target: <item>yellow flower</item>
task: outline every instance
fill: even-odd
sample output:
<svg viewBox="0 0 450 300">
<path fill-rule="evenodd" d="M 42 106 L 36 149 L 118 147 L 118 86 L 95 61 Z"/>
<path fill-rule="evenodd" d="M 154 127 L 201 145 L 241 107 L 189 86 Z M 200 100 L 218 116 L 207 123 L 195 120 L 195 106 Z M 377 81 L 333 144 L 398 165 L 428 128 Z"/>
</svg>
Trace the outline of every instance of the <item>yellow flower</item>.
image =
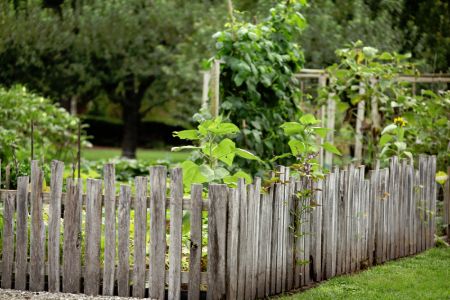
<svg viewBox="0 0 450 300">
<path fill-rule="evenodd" d="M 407 122 L 406 120 L 401 117 L 396 117 L 394 120 L 394 124 L 398 125 L 398 126 L 402 127 L 406 126 Z"/>
<path fill-rule="evenodd" d="M 447 180 L 448 179 L 448 175 L 444 172 L 442 171 L 440 171 L 436 173 L 436 180 L 439 184 L 443 185 Z"/>
</svg>

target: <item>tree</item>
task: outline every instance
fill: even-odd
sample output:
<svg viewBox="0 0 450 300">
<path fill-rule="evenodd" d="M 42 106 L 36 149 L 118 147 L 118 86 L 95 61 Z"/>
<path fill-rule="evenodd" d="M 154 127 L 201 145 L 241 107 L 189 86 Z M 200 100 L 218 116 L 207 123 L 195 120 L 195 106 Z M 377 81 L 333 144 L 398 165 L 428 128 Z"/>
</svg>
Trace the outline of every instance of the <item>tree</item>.
<svg viewBox="0 0 450 300">
<path fill-rule="evenodd" d="M 2 16 L 3 22 L 0 26 L 0 63 L 4 66 L 0 72 L 0 80 L 8 86 L 17 82 L 24 83 L 32 89 L 66 103 L 75 97 L 81 105 L 102 96 L 121 106 L 124 129 L 122 141 L 123 156 L 134 157 L 137 145 L 139 123 L 146 114 L 156 107 L 166 105 L 176 107 L 178 111 L 189 110 L 184 116 L 193 114 L 199 99 L 195 96 L 199 89 L 193 89 L 200 78 L 192 75 L 198 72 L 202 50 L 206 51 L 207 43 L 203 43 L 211 30 L 198 20 L 199 13 L 205 10 L 204 3 L 189 3 L 180 0 L 168 1 L 121 0 L 119 1 L 98 1 L 84 4 L 79 10 L 73 8 L 72 1 L 60 5 L 60 12 L 55 13 L 55 8 L 47 9 L 35 2 L 28 3 L 25 13 L 4 12 Z M 188 44 L 196 44 L 196 49 L 189 49 Z M 213 15 L 205 20 L 215 19 Z"/>
</svg>

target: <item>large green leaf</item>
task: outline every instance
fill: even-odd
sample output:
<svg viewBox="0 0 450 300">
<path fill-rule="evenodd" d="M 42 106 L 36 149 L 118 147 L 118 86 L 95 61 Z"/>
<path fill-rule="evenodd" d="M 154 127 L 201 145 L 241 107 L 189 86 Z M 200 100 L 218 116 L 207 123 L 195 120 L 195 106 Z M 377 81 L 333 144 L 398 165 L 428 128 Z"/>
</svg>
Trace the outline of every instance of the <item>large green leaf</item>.
<svg viewBox="0 0 450 300">
<path fill-rule="evenodd" d="M 238 127 L 232 123 L 221 123 L 217 124 L 213 124 L 207 128 L 207 130 L 215 134 L 219 135 L 223 135 L 232 134 L 236 133 L 240 131 Z"/>
<path fill-rule="evenodd" d="M 381 133 L 381 135 L 385 135 L 384 134 L 392 131 L 396 129 L 397 127 L 397 125 L 393 124 L 389 124 L 391 125 L 386 126 Z"/>
<path fill-rule="evenodd" d="M 285 134 L 288 135 L 293 135 L 301 133 L 304 129 L 304 126 L 299 123 L 295 122 L 286 122 L 280 126 L 284 131 Z"/>
<path fill-rule="evenodd" d="M 185 130 L 181 131 L 175 131 L 173 134 L 174 137 L 177 137 L 181 139 L 193 140 L 197 140 L 199 139 L 199 135 L 197 131 L 198 130 Z"/>
<path fill-rule="evenodd" d="M 183 182 L 185 191 L 189 191 L 190 189 L 191 184 L 196 183 L 203 183 L 208 181 L 207 177 L 203 176 L 200 170 L 200 166 L 189 160 L 185 160 L 181 165 L 181 166 L 183 170 Z"/>
<path fill-rule="evenodd" d="M 322 146 L 324 149 L 325 150 L 329 152 L 333 153 L 337 155 L 342 155 L 341 153 L 335 146 L 328 142 L 325 142 Z"/>
<path fill-rule="evenodd" d="M 310 114 L 305 114 L 300 118 L 300 122 L 305 125 L 313 125 L 319 123 L 320 121 L 315 118 L 314 115 Z"/>
<path fill-rule="evenodd" d="M 379 145 L 382 147 L 387 143 L 391 141 L 394 138 L 391 135 L 387 134 L 383 135 L 382 135 L 379 142 Z"/>
<path fill-rule="evenodd" d="M 223 162 L 229 166 L 231 166 L 233 162 L 236 153 L 235 152 L 236 148 L 235 143 L 231 140 L 227 138 L 223 140 L 213 149 L 213 156 Z"/>
<path fill-rule="evenodd" d="M 237 186 L 237 182 L 239 178 L 244 178 L 246 184 L 250 184 L 254 181 L 252 181 L 252 177 L 247 173 L 243 171 L 239 171 L 237 172 L 231 176 L 227 176 L 224 178 L 223 179 L 224 183 L 232 187 L 236 187 Z"/>
<path fill-rule="evenodd" d="M 293 139 L 291 139 L 288 143 L 290 147 L 291 151 L 294 156 L 297 156 L 304 153 L 306 149 L 306 147 L 304 143 L 300 141 Z"/>
<path fill-rule="evenodd" d="M 261 159 L 249 151 L 244 149 L 238 148 L 237 147 L 235 151 L 236 155 L 237 155 L 243 158 L 251 160 L 259 160 Z"/>
</svg>

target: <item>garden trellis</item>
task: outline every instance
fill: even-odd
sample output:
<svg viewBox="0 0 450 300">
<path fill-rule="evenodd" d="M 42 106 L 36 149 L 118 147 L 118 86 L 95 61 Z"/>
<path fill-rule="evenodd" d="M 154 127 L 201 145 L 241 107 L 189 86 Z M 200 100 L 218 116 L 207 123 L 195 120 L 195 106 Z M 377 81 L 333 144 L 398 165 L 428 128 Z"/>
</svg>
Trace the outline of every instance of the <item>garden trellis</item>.
<svg viewBox="0 0 450 300">
<path fill-rule="evenodd" d="M 43 174 L 37 161 L 33 161 L 31 175 L 19 177 L 16 190 L 0 190 L 3 212 L 1 287 L 37 291 L 49 290 L 79 293 L 144 297 L 164 299 L 166 291 L 169 299 L 178 299 L 181 293 L 187 293 L 190 299 L 197 299 L 206 291 L 208 299 L 248 299 L 261 298 L 306 286 L 342 274 L 352 273 L 372 265 L 421 252 L 433 246 L 434 242 L 436 199 L 437 190 L 435 181 L 436 157 L 420 155 L 417 171 L 411 162 L 393 157 L 388 168 L 379 168 L 366 172 L 365 166 L 351 165 L 342 169 L 336 168 L 322 180 L 310 182 L 305 178 L 292 178 L 289 168 L 279 167 L 279 180 L 265 188 L 258 177 L 249 185 L 240 180 L 235 189 L 219 183 L 207 186 L 208 199 L 204 199 L 204 185 L 193 185 L 189 199 L 183 195 L 183 181 L 181 169 L 172 169 L 169 176 L 165 166 L 150 167 L 149 177 L 136 177 L 134 187 L 123 185 L 115 191 L 114 165 L 105 165 L 103 179 L 76 180 L 68 178 L 63 192 L 63 163 L 52 161 L 50 192 L 43 192 Z M 182 244 L 182 226 L 183 211 L 190 211 L 189 245 Z M 303 216 L 302 222 L 294 222 L 294 212 L 303 205 L 316 206 Z M 202 241 L 207 238 L 206 254 L 207 266 L 202 266 Z M 181 256 L 188 256 L 189 268 L 182 271 Z M 312 186 L 314 193 L 308 197 L 299 196 Z M 207 227 L 202 226 L 202 220 L 206 218 Z"/>
</svg>

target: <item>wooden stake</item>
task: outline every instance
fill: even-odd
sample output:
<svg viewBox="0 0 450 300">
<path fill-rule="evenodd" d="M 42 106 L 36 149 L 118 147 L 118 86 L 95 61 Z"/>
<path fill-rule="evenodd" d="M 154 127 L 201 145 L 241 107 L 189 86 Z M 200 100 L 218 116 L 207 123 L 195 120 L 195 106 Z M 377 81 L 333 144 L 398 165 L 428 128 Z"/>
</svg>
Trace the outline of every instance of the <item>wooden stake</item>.
<svg viewBox="0 0 450 300">
<path fill-rule="evenodd" d="M 362 131 L 362 127 L 364 119 L 365 111 L 365 102 L 366 101 L 362 100 L 358 103 L 357 110 L 356 124 L 355 133 L 355 146 L 354 157 L 357 162 L 360 163 L 362 159 L 362 138 L 363 140 Z M 360 83 L 359 95 L 360 94 L 361 95 L 365 94 L 365 90 L 362 83 Z"/>
</svg>

